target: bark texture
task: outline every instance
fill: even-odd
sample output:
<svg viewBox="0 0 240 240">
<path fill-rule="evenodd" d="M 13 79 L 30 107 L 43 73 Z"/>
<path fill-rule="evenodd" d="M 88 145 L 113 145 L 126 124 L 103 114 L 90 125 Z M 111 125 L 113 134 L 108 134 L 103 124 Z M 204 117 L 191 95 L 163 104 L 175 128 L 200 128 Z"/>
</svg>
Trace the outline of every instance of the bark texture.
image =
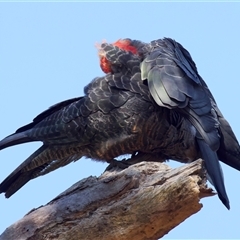
<svg viewBox="0 0 240 240">
<path fill-rule="evenodd" d="M 121 171 L 117 169 L 105 172 L 99 177 L 88 177 L 78 182 L 47 204 L 31 211 L 21 219 L 6 229 L 0 237 L 0 240 L 44 240 L 48 239 L 69 240 L 89 239 L 102 240 L 155 240 L 160 238 L 193 214 L 197 213 L 203 206 L 199 202 L 202 197 L 211 196 L 215 194 L 211 189 L 207 188 L 205 173 L 202 160 L 199 160 L 175 169 L 172 169 L 163 163 L 151 162 L 143 162 L 135 164 L 126 169 Z"/>
</svg>

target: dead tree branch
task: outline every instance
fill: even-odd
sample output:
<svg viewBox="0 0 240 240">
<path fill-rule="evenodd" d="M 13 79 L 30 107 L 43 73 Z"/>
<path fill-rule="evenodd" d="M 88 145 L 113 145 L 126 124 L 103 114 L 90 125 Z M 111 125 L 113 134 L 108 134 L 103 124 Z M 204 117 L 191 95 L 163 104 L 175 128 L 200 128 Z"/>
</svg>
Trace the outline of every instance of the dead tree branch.
<svg viewBox="0 0 240 240">
<path fill-rule="evenodd" d="M 126 169 L 121 171 L 116 170 L 103 173 L 100 177 L 89 177 L 78 182 L 50 202 L 46 205 L 33 210 L 17 222 L 6 229 L 0 237 L 0 240 L 41 240 L 45 239 L 58 240 L 77 240 L 82 239 L 86 240 L 90 239 L 101 240 L 155 240 L 160 238 L 166 234 L 172 229 L 189 217 L 200 210 L 203 206 L 199 202 L 200 198 L 214 195 L 211 189 L 206 188 L 206 183 L 205 172 L 202 165 L 202 159 L 175 169 L 169 168 L 166 164 L 154 162 L 143 162 L 133 165 Z"/>
</svg>

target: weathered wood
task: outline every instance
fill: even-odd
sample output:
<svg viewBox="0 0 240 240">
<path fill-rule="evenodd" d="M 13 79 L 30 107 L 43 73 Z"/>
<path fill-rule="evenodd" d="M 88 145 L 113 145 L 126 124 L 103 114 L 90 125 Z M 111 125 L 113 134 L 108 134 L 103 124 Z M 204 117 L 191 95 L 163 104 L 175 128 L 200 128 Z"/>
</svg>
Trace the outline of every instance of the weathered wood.
<svg viewBox="0 0 240 240">
<path fill-rule="evenodd" d="M 169 168 L 166 164 L 153 162 L 144 162 L 133 165 L 126 169 L 121 171 L 104 172 L 99 178 L 95 177 L 89 177 L 78 182 L 50 202 L 46 205 L 33 210 L 17 222 L 6 229 L 0 237 L 0 240 L 41 240 L 45 239 L 72 240 L 88 239 L 103 240 L 124 240 L 128 239 L 135 240 L 150 240 L 159 239 L 187 218 L 200 210 L 203 206 L 199 202 L 200 198 L 214 195 L 211 189 L 206 188 L 206 180 L 202 164 L 202 159 L 175 169 Z"/>
</svg>

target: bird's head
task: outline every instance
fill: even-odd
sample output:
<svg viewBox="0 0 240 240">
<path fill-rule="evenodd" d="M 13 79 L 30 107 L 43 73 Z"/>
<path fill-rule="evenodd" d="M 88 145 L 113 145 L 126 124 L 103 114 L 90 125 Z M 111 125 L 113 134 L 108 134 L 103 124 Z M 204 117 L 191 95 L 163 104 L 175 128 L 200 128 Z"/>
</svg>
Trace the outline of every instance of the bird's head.
<svg viewBox="0 0 240 240">
<path fill-rule="evenodd" d="M 116 68 L 120 67 L 125 64 L 128 60 L 136 57 L 139 58 L 139 47 L 141 42 L 135 40 L 127 39 L 120 39 L 115 42 L 111 44 L 105 43 L 107 42 L 103 42 L 100 44 L 95 45 L 98 49 L 98 53 L 100 60 L 100 66 L 104 73 L 113 73 Z"/>
</svg>

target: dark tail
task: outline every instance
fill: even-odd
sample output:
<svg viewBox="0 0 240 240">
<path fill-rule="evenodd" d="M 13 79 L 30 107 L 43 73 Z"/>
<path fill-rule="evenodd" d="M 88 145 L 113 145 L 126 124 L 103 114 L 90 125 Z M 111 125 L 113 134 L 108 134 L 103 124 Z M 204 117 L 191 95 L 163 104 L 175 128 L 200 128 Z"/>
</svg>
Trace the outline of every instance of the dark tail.
<svg viewBox="0 0 240 240">
<path fill-rule="evenodd" d="M 25 161 L 10 174 L 0 185 L 0 193 L 4 193 L 5 191 L 5 196 L 8 198 L 12 195 L 17 191 L 30 180 L 35 177 L 36 177 L 36 174 L 40 172 L 44 167 L 47 161 L 42 161 L 38 162 L 38 165 L 33 163 L 35 163 L 35 159 L 40 157 L 44 153 L 47 148 L 48 147 L 43 145 L 42 147 L 41 147 L 36 151 Z M 35 167 L 33 166 L 31 165 L 35 165 Z"/>
<path fill-rule="evenodd" d="M 226 120 L 225 118 L 221 117 L 219 118 L 220 124 L 220 133 L 221 137 L 220 140 L 220 147 L 218 151 L 217 152 L 219 160 L 220 160 L 226 164 L 240 171 L 240 147 L 236 137 L 233 132 L 229 124 Z"/>
<path fill-rule="evenodd" d="M 227 209 L 230 209 L 230 206 L 228 197 L 225 188 L 222 170 L 216 153 L 212 150 L 210 148 L 205 142 L 205 141 L 201 139 L 197 139 L 198 143 L 202 156 L 204 160 L 205 166 L 208 174 L 209 180 L 214 186 L 217 192 L 220 199 Z"/>
<path fill-rule="evenodd" d="M 83 156 L 84 146 L 82 150 L 75 148 L 59 147 L 54 147 L 43 145 L 14 170 L 0 185 L 0 193 L 5 193 L 5 195 L 8 199 L 12 195 L 17 191 L 29 181 L 35 178 L 49 173 L 72 162 L 77 160 Z"/>
<path fill-rule="evenodd" d="M 0 141 L 0 150 L 4 149 L 5 148 L 19 144 L 25 143 L 28 142 L 37 141 L 35 140 L 34 140 L 28 137 L 25 132 L 21 132 L 19 133 L 15 133 L 11 135 L 10 135 L 7 137 Z"/>
</svg>

